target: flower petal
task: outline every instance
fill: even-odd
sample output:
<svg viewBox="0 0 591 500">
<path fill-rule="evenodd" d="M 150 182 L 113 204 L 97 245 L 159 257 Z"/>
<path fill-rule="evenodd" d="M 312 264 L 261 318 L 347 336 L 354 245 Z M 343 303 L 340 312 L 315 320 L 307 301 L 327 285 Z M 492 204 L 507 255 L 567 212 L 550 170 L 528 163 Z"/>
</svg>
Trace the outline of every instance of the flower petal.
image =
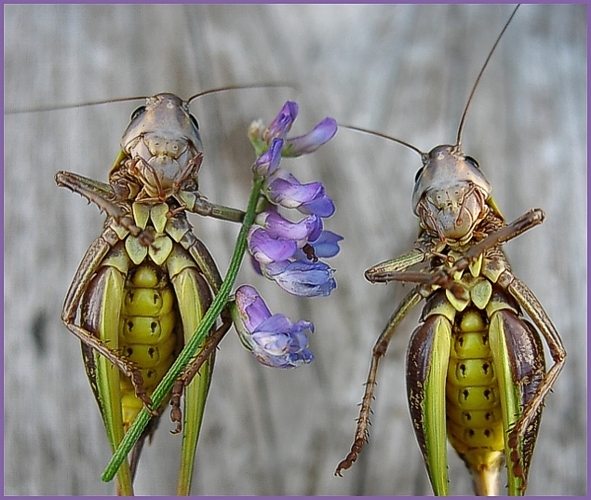
<svg viewBox="0 0 591 500">
<path fill-rule="evenodd" d="M 309 242 L 312 247 L 317 258 L 329 258 L 337 255 L 340 250 L 338 243 L 339 241 L 343 240 L 343 237 L 331 231 L 324 230 L 317 239 Z M 305 254 L 302 250 L 298 250 L 294 256 L 296 259 L 303 260 L 307 258 Z"/>
<path fill-rule="evenodd" d="M 311 153 L 315 151 L 321 146 L 330 140 L 336 133 L 338 128 L 336 120 L 332 118 L 326 118 L 321 122 L 311 131 L 304 135 L 287 139 L 284 154 L 284 156 L 298 156 Z"/>
<path fill-rule="evenodd" d="M 292 174 L 282 169 L 278 169 L 265 181 L 264 190 L 267 197 L 271 202 L 287 208 L 296 208 L 301 212 L 307 214 L 314 214 L 324 218 L 329 217 L 334 213 L 335 207 L 333 202 L 326 194 L 324 186 L 319 182 L 313 182 L 305 184 L 300 183 Z"/>
<path fill-rule="evenodd" d="M 254 331 L 257 327 L 271 316 L 271 313 L 264 301 L 255 288 L 249 285 L 242 285 L 235 291 L 235 302 L 237 317 L 233 317 L 235 325 L 240 326 L 249 331 Z"/>
<path fill-rule="evenodd" d="M 274 138 L 268 150 L 265 151 L 255 162 L 253 166 L 253 172 L 260 177 L 267 177 L 276 171 L 281 159 L 281 155 L 284 142 L 282 138 Z"/>
<path fill-rule="evenodd" d="M 296 367 L 312 361 L 314 357 L 308 348 L 308 338 L 304 330 L 314 331 L 314 325 L 310 322 L 301 320 L 294 324 L 283 314 L 271 314 L 263 300 L 255 289 L 247 284 L 237 288 L 234 301 L 231 306 L 231 314 L 241 341 L 245 347 L 251 351 L 262 364 L 273 367 L 288 368 Z"/>
<path fill-rule="evenodd" d="M 252 226 L 247 237 L 248 249 L 252 256 L 261 264 L 268 264 L 277 261 L 288 259 L 294 255 L 298 248 L 296 241 L 284 239 L 276 239 L 271 236 L 267 230 L 259 226 Z"/>
<path fill-rule="evenodd" d="M 301 260 L 292 261 L 276 262 L 261 266 L 264 275 L 275 281 L 284 290 L 294 295 L 305 297 L 324 296 L 328 296 L 336 286 L 336 282 L 333 277 L 334 271 L 328 265 L 323 262 L 313 262 Z"/>
<path fill-rule="evenodd" d="M 284 138 L 289 131 L 298 114 L 298 104 L 292 101 L 287 101 L 277 116 L 265 130 L 262 137 L 264 141 L 268 142 L 275 138 Z"/>
<path fill-rule="evenodd" d="M 265 228 L 270 237 L 277 239 L 289 239 L 298 242 L 298 247 L 302 246 L 310 240 L 314 240 L 318 238 L 322 230 L 322 221 L 317 215 L 311 215 L 296 223 L 289 221 L 274 211 L 265 211 L 256 216 L 255 223 Z"/>
</svg>

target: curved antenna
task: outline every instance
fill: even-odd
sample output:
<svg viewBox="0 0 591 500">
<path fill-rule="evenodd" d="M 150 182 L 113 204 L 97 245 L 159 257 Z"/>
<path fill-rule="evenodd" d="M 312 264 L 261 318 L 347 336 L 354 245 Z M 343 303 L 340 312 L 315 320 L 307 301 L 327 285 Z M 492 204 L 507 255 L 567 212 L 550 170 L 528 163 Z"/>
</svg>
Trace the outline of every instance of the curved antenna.
<svg viewBox="0 0 591 500">
<path fill-rule="evenodd" d="M 62 105 L 47 107 L 42 107 L 22 109 L 14 109 L 3 112 L 6 115 L 34 113 L 92 106 L 103 104 L 123 102 L 128 102 L 147 99 L 150 96 L 137 96 L 135 97 L 129 97 L 119 98 L 75 104 Z M 295 86 L 281 82 L 279 83 L 242 85 L 222 87 L 208 90 L 198 93 L 192 96 L 186 101 L 188 105 L 193 100 L 206 95 L 229 90 L 257 88 L 289 88 L 296 90 Z"/>
<path fill-rule="evenodd" d="M 460 148 L 462 134 L 468 109 L 484 71 L 486 68 L 498 44 L 512 20 L 520 5 L 519 3 L 513 11 L 510 17 L 502 29 L 487 57 L 485 62 L 480 71 L 470 94 L 462 115 L 458 129 L 456 143 L 456 147 Z"/>
<path fill-rule="evenodd" d="M 421 156 L 423 159 L 427 154 L 422 151 L 416 147 L 404 141 L 387 135 L 382 133 L 367 129 L 355 126 L 343 124 L 338 123 L 338 127 L 345 128 L 352 130 L 376 136 L 395 142 L 408 148 L 412 150 Z"/>
<path fill-rule="evenodd" d="M 116 98 L 106 100 L 66 105 L 61 105 L 49 107 L 43 107 L 23 109 L 16 109 L 5 111 L 4 115 L 33 113 L 68 109 L 92 106 L 111 103 L 124 102 L 146 99 L 146 96 L 138 96 L 134 97 Z"/>
<path fill-rule="evenodd" d="M 194 100 L 200 97 L 211 94 L 231 90 L 253 89 L 258 88 L 289 88 L 293 90 L 297 90 L 294 86 L 288 83 L 278 82 L 279 83 L 259 84 L 255 84 L 228 86 L 207 90 L 193 95 L 186 101 L 187 105 L 188 105 Z"/>
</svg>

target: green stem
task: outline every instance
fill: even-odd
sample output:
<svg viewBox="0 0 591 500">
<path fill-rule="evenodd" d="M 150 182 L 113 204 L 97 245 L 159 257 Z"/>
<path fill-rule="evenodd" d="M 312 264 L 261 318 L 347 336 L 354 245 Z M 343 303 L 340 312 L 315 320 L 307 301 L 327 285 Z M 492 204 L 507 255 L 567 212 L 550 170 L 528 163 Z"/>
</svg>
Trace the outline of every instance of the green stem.
<svg viewBox="0 0 591 500">
<path fill-rule="evenodd" d="M 231 291 L 242 262 L 243 255 L 246 250 L 246 239 L 248 231 L 254 220 L 256 213 L 256 208 L 263 180 L 258 179 L 254 181 L 246 213 L 237 240 L 233 255 L 224 280 L 216 297 L 204 316 L 197 330 L 186 345 L 160 383 L 152 393 L 153 408 L 158 408 L 173 386 L 177 378 L 185 368 L 196 353 L 199 347 L 205 339 L 214 323 L 228 302 Z M 144 407 L 137 416 L 129 430 L 125 435 L 104 471 L 101 479 L 106 482 L 111 481 L 133 447 L 140 437 L 151 417 L 150 412 Z"/>
</svg>

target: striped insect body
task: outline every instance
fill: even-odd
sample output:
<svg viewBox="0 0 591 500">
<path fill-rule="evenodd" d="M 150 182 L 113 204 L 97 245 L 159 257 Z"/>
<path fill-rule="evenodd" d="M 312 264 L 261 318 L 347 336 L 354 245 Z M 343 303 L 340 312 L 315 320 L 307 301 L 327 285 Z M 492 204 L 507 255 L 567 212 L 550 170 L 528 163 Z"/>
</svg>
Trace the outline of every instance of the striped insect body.
<svg viewBox="0 0 591 500">
<path fill-rule="evenodd" d="M 462 152 L 461 141 L 467 110 L 486 65 L 515 13 L 516 8 L 496 41 L 478 76 L 462 115 L 455 145 L 439 145 L 427 153 L 404 141 L 375 133 L 414 150 L 421 156 L 422 168 L 417 172 L 412 198 L 413 209 L 420 221 L 420 231 L 412 250 L 401 256 L 376 265 L 366 271 L 365 276 L 372 283 L 405 282 L 414 283 L 414 287 L 401 302 L 375 344 L 355 437 L 350 453 L 337 467 L 335 475 L 353 465 L 369 436 L 369 418 L 379 362 L 399 324 L 413 307 L 426 300 L 419 324 L 412 334 L 407 354 L 407 393 L 412 422 L 433 490 L 436 495 L 448 495 L 447 440 L 452 445 L 471 473 L 475 494 L 498 496 L 501 470 L 506 466 L 509 495 L 522 495 L 526 491 L 529 470 L 541 419 L 543 401 L 563 367 L 566 354 L 556 328 L 531 290 L 514 275 L 502 250 L 502 245 L 543 222 L 545 212 L 535 208 L 508 224 L 491 195 L 492 189 L 476 161 Z M 554 364 L 546 371 L 542 336 L 549 348 Z M 347 127 L 364 132 L 374 133 L 358 127 Z"/>
</svg>

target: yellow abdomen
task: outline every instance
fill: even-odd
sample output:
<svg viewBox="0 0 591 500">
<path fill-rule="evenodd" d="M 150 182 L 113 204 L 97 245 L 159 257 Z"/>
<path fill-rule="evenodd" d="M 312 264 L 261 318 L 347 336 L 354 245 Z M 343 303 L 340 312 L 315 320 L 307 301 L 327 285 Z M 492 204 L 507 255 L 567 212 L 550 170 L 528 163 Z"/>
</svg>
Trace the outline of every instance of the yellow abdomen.
<svg viewBox="0 0 591 500">
<path fill-rule="evenodd" d="M 488 342 L 488 324 L 483 312 L 473 308 L 467 308 L 454 328 L 446 388 L 447 410 L 447 427 L 449 440 L 458 453 L 471 462 L 476 461 L 480 463 L 498 459 L 496 452 L 502 452 L 504 448 L 504 440 L 500 396 L 491 353 Z M 494 457 L 485 457 L 493 452 Z M 473 461 L 468 457 L 474 455 Z"/>
<path fill-rule="evenodd" d="M 153 391 L 174 362 L 178 340 L 175 327 L 178 317 L 176 310 L 174 293 L 167 276 L 153 265 L 145 263 L 130 272 L 126 282 L 119 327 L 119 348 L 124 355 L 140 367 L 147 395 L 151 396 Z M 123 421 L 126 432 L 144 404 L 135 396 L 135 392 L 128 377 L 121 376 L 120 386 Z"/>
</svg>

